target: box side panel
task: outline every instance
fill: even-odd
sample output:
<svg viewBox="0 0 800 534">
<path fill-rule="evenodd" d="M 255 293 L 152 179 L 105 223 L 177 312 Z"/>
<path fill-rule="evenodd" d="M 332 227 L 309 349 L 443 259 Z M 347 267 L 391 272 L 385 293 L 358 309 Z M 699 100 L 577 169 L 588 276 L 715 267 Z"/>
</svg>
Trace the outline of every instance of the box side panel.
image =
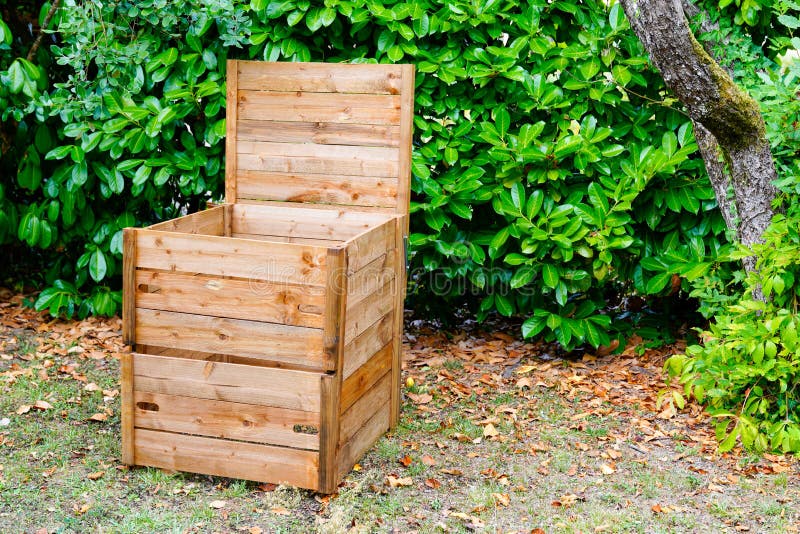
<svg viewBox="0 0 800 534">
<path fill-rule="evenodd" d="M 168 469 L 265 482 L 284 483 L 315 490 L 318 482 L 318 452 L 257 444 L 141 429 L 136 431 L 136 464 Z"/>
</svg>

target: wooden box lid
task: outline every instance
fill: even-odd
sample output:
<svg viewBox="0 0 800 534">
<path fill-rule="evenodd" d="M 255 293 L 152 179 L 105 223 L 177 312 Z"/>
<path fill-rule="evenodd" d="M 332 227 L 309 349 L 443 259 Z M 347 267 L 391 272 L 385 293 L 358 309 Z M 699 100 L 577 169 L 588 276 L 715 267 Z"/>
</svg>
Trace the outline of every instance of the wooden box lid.
<svg viewBox="0 0 800 534">
<path fill-rule="evenodd" d="M 414 91 L 414 69 L 413 65 L 273 62 L 229 60 L 227 66 L 226 202 L 231 203 L 296 203 L 341 209 L 345 207 L 358 211 L 408 214 Z"/>
</svg>

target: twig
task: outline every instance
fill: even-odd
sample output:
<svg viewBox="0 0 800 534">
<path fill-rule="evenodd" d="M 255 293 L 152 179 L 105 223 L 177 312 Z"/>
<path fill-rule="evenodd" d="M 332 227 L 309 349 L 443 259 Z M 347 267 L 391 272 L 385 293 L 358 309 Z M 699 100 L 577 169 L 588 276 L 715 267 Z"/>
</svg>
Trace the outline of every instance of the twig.
<svg viewBox="0 0 800 534">
<path fill-rule="evenodd" d="M 54 15 L 60 4 L 60 0 L 54 0 L 39 30 L 38 35 L 26 57 L 28 61 L 32 60 L 41 43 L 46 29 L 49 25 Z"/>
</svg>

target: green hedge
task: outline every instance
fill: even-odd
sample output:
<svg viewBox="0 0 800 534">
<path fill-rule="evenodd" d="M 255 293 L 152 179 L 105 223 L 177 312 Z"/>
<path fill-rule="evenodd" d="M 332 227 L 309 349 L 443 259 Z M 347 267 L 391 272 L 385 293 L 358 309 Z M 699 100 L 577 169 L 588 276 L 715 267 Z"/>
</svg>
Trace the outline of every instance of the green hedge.
<svg viewBox="0 0 800 534">
<path fill-rule="evenodd" d="M 113 313 L 118 309 L 122 227 L 149 223 L 197 209 L 223 192 L 225 59 L 231 57 L 286 61 L 352 61 L 413 62 L 417 68 L 416 107 L 412 190 L 411 301 L 469 305 L 480 319 L 493 312 L 524 317 L 524 335 L 541 335 L 566 347 L 607 345 L 619 332 L 619 295 L 666 293 L 711 269 L 724 241 L 724 229 L 686 118 L 649 65 L 619 6 L 599 1 L 392 1 L 330 0 L 323 5 L 305 0 L 267 1 L 146 0 L 98 4 L 65 0 L 54 21 L 56 43 L 42 48 L 32 63 L 19 58 L 19 47 L 2 48 L 0 104 L 4 119 L 16 121 L 13 142 L 1 153 L 0 238 L 8 250 L 26 249 L 48 266 L 38 304 L 54 313 Z"/>
</svg>

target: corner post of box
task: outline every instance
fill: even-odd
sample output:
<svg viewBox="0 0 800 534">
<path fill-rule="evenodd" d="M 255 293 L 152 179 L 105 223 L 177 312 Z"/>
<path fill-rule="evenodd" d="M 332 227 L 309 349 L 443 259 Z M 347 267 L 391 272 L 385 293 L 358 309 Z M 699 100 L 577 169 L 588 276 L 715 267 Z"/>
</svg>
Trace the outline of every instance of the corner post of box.
<svg viewBox="0 0 800 534">
<path fill-rule="evenodd" d="M 135 351 L 135 308 L 136 286 L 136 228 L 125 228 L 123 231 L 123 264 L 122 268 L 123 282 L 123 295 L 122 318 L 123 342 L 131 346 Z"/>
<path fill-rule="evenodd" d="M 319 450 L 319 473 L 318 492 L 327 494 L 335 492 L 337 486 L 340 394 L 341 390 L 344 355 L 345 321 L 348 280 L 347 276 L 348 264 L 347 252 L 345 248 L 328 248 L 326 260 L 327 273 L 323 333 L 324 366 L 327 372 L 321 375 L 320 441 Z"/>
<path fill-rule="evenodd" d="M 399 421 L 402 399 L 402 342 L 404 315 L 404 302 L 406 294 L 406 237 L 404 231 L 408 223 L 408 215 L 395 218 L 396 227 L 395 236 L 396 271 L 393 290 L 395 294 L 393 334 L 392 339 L 393 344 L 391 374 L 390 417 L 390 428 L 394 429 Z"/>
<path fill-rule="evenodd" d="M 401 65 L 400 116 L 400 132 L 398 180 L 398 193 L 396 210 L 397 214 L 406 216 L 403 234 L 408 235 L 409 229 L 407 216 L 410 208 L 410 186 L 412 151 L 413 124 L 414 104 L 415 76 L 414 64 Z"/>
<path fill-rule="evenodd" d="M 227 203 L 235 203 L 237 199 L 237 155 L 238 99 L 238 82 L 239 62 L 235 60 L 228 60 L 226 64 L 226 111 L 225 182 L 225 198 Z"/>
<path fill-rule="evenodd" d="M 121 432 L 122 436 L 121 455 L 121 460 L 124 465 L 135 465 L 134 426 L 134 383 L 133 354 L 125 352 L 120 354 L 121 384 L 120 388 L 121 404 Z"/>
</svg>

